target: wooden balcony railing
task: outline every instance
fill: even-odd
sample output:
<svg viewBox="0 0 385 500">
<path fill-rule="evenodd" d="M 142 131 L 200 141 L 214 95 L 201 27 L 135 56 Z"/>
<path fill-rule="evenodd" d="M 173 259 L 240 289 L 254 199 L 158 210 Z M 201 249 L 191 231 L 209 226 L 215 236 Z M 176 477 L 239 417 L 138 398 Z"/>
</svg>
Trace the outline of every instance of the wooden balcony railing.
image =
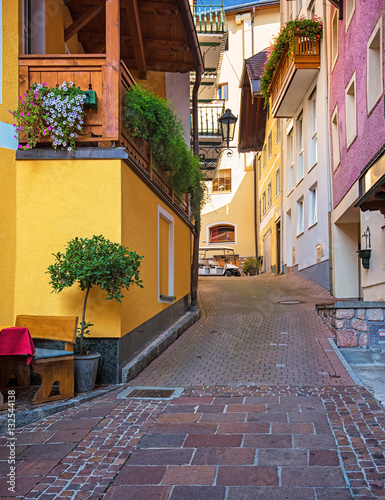
<svg viewBox="0 0 385 500">
<path fill-rule="evenodd" d="M 273 108 L 278 96 L 283 94 L 282 90 L 290 85 L 290 80 L 296 70 L 307 69 L 319 69 L 320 63 L 320 40 L 314 41 L 306 37 L 298 37 L 296 49 L 293 58 L 289 57 L 286 50 L 280 60 L 274 72 L 270 86 L 271 98 L 272 98 Z"/>
<path fill-rule="evenodd" d="M 121 145 L 126 149 L 137 165 L 145 174 L 172 202 L 178 208 L 188 215 L 189 211 L 188 196 L 178 197 L 171 188 L 170 177 L 168 172 L 157 171 L 151 167 L 151 161 L 147 152 L 148 148 L 146 142 L 131 135 L 123 125 L 123 97 L 125 92 L 136 83 L 122 61 L 118 72 L 110 73 L 106 66 L 106 54 L 55 55 L 46 55 L 25 55 L 19 56 L 19 92 L 21 96 L 34 83 L 44 83 L 51 88 L 60 85 L 65 81 L 72 82 L 83 90 L 88 90 L 90 83 L 97 96 L 98 104 L 96 109 L 85 109 L 83 130 L 77 139 L 77 143 L 89 143 L 94 146 L 112 144 Z M 107 92 L 107 80 L 119 90 L 112 95 Z M 48 138 L 42 142 L 49 142 Z M 111 130 L 117 132 L 111 134 Z M 119 103 L 115 103 L 118 98 Z"/>
<path fill-rule="evenodd" d="M 196 28 L 197 33 L 223 33 L 227 31 L 227 22 L 223 6 L 223 2 L 221 5 L 194 5 L 193 10 L 193 16 Z"/>
</svg>

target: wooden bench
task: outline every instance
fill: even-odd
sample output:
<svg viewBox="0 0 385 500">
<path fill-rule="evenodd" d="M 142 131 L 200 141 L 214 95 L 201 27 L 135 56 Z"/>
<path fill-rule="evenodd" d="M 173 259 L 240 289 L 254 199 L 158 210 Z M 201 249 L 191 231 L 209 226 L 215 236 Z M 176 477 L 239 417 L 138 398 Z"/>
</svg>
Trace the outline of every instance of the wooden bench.
<svg viewBox="0 0 385 500">
<path fill-rule="evenodd" d="M 27 327 L 33 340 L 59 341 L 64 342 L 64 349 L 50 348 L 36 348 L 36 352 L 31 363 L 32 370 L 40 375 L 41 379 L 41 384 L 39 389 L 34 396 L 32 401 L 34 404 L 61 399 L 74 397 L 74 354 L 73 349 L 76 337 L 78 318 L 70 316 L 51 316 L 17 315 L 15 327 Z M 51 396 L 52 388 L 56 381 L 59 387 L 59 393 Z"/>
</svg>

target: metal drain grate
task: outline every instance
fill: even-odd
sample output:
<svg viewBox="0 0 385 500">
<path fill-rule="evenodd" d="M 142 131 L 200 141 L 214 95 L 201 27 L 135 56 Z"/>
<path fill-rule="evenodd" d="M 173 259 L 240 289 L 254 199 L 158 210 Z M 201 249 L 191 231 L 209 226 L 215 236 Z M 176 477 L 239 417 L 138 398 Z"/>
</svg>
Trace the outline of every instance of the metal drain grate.
<svg viewBox="0 0 385 500">
<path fill-rule="evenodd" d="M 128 397 L 133 398 L 158 398 L 162 399 L 169 398 L 173 395 L 174 391 L 175 390 L 166 390 L 144 389 L 134 389 L 128 396 Z"/>
<path fill-rule="evenodd" d="M 154 386 L 150 387 L 142 386 L 132 386 L 125 389 L 117 395 L 117 399 L 125 399 L 129 398 L 136 399 L 155 399 L 170 400 L 176 397 L 180 397 L 184 391 L 184 388 L 178 387 L 158 387 Z"/>
</svg>

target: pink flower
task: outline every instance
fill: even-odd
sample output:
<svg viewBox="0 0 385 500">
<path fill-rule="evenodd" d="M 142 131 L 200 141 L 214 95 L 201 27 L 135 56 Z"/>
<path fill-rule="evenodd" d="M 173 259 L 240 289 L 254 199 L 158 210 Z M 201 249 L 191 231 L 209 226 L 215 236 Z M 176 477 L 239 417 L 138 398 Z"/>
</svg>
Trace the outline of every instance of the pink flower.
<svg viewBox="0 0 385 500">
<path fill-rule="evenodd" d="M 31 104 L 33 107 L 35 105 L 32 101 Z"/>
<path fill-rule="evenodd" d="M 24 113 L 20 113 L 20 116 L 24 117 Z"/>
<path fill-rule="evenodd" d="M 22 145 L 18 145 L 18 149 L 21 149 L 22 147 Z"/>
<path fill-rule="evenodd" d="M 29 148 L 29 144 L 26 144 L 25 148 L 26 147 L 27 150 Z"/>
<path fill-rule="evenodd" d="M 45 86 L 47 85 L 46 82 L 43 82 L 42 85 Z"/>
<path fill-rule="evenodd" d="M 26 101 L 22 101 L 22 104 L 26 103 L 24 102 Z"/>
</svg>

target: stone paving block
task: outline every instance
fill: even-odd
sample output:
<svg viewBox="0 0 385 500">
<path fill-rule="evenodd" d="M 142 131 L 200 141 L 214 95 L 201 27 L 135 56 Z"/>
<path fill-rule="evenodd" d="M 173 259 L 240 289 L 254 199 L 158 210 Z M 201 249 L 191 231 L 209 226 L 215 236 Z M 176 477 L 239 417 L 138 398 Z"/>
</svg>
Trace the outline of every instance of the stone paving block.
<svg viewBox="0 0 385 500">
<path fill-rule="evenodd" d="M 310 488 L 299 488 L 255 487 L 242 486 L 238 487 L 230 487 L 227 500 L 316 500 L 314 489 Z M 330 498 L 327 500 L 335 500 Z"/>
<path fill-rule="evenodd" d="M 108 500 L 167 500 L 170 492 L 171 488 L 170 486 L 127 486 L 124 485 L 120 486 L 113 486 L 109 488 L 103 499 Z"/>
<path fill-rule="evenodd" d="M 47 460 L 48 459 L 56 460 L 54 459 L 60 459 L 64 457 L 69 453 L 70 453 L 74 446 L 73 442 L 68 444 L 60 443 L 62 444 L 41 444 L 31 445 L 24 449 L 21 455 L 19 455 L 19 458 L 25 460 L 35 460 L 39 457 L 43 457 Z"/>
<path fill-rule="evenodd" d="M 45 476 L 53 469 L 54 465 L 52 460 L 39 460 L 39 457 L 36 457 L 36 460 L 26 460 L 21 463 L 17 468 L 17 477 L 22 476 Z M 8 467 L 9 470 L 9 464 Z"/>
<path fill-rule="evenodd" d="M 337 451 L 331 450 L 309 450 L 309 466 L 339 466 L 339 459 Z"/>
<path fill-rule="evenodd" d="M 139 443 L 137 448 L 175 448 L 182 447 L 185 440 L 187 436 L 184 434 L 179 435 L 177 434 L 172 435 L 156 434 L 150 434 L 144 436 Z"/>
<path fill-rule="evenodd" d="M 198 448 L 195 453 L 192 462 L 195 465 L 253 465 L 255 458 L 255 448 Z"/>
<path fill-rule="evenodd" d="M 180 466 L 169 466 L 167 469 L 161 484 L 188 485 L 212 485 L 214 481 L 216 470 L 216 466 L 198 465 L 184 465 Z"/>
<path fill-rule="evenodd" d="M 44 478 L 44 476 L 38 476 L 17 476 L 16 481 L 15 489 L 15 493 L 14 493 L 8 489 L 12 486 L 7 483 L 7 477 L 0 478 L 0 494 L 4 493 L 7 496 L 13 497 L 18 496 L 22 497 Z"/>
<path fill-rule="evenodd" d="M 218 426 L 214 423 L 198 423 L 194 424 L 184 423 L 179 424 L 177 423 L 169 423 L 165 424 L 161 423 L 156 423 L 148 430 L 148 434 L 188 434 L 192 433 L 197 434 L 210 434 L 215 432 Z"/>
<path fill-rule="evenodd" d="M 247 416 L 247 422 L 267 422 L 271 423 L 278 422 L 288 422 L 288 414 L 285 412 L 270 412 L 266 413 L 248 413 Z"/>
<path fill-rule="evenodd" d="M 127 463 L 130 465 L 181 465 L 190 463 L 193 454 L 193 450 L 185 449 L 137 449 L 130 457 Z"/>
<path fill-rule="evenodd" d="M 225 487 L 221 486 L 175 486 L 172 491 L 170 499 L 171 500 L 225 500 L 226 492 Z"/>
<path fill-rule="evenodd" d="M 274 448 L 272 449 L 259 449 L 257 453 L 257 460 L 258 465 L 264 465 L 285 466 L 304 466 L 308 465 L 308 455 L 306 450 L 299 450 L 279 448 Z"/>
<path fill-rule="evenodd" d="M 242 404 L 228 404 L 226 408 L 226 413 L 239 412 L 265 412 L 266 410 L 266 404 L 250 404 L 246 406 Z"/>
<path fill-rule="evenodd" d="M 313 425 L 309 423 L 271 423 L 271 433 L 274 434 L 315 434 L 315 430 Z"/>
<path fill-rule="evenodd" d="M 212 448 L 217 447 L 238 447 L 241 445 L 243 437 L 241 434 L 223 435 L 197 434 L 188 435 L 184 444 L 184 448 L 193 448 L 208 447 Z"/>
<path fill-rule="evenodd" d="M 352 500 L 353 496 L 348 488 L 316 488 L 317 500 L 331 500 L 335 499 L 342 500 Z"/>
<path fill-rule="evenodd" d="M 49 438 L 55 434 L 55 431 L 42 431 L 38 433 L 30 432 L 29 433 L 25 432 L 20 432 L 20 431 L 16 434 L 16 438 L 18 445 L 23 445 L 43 443 L 47 441 Z"/>
<path fill-rule="evenodd" d="M 243 446 L 247 448 L 248 447 L 263 448 L 293 448 L 293 436 L 289 435 L 251 435 L 247 434 L 244 439 Z"/>
<path fill-rule="evenodd" d="M 292 486 L 315 487 L 346 487 L 345 480 L 339 467 L 326 467 L 314 466 L 312 467 L 282 467 L 281 472 L 281 482 L 282 486 Z"/>
<path fill-rule="evenodd" d="M 217 423 L 226 422 L 245 422 L 246 417 L 248 413 L 243 413 L 237 412 L 239 413 L 206 413 L 202 414 L 199 421 L 200 423 L 205 422 L 213 422 Z"/>
<path fill-rule="evenodd" d="M 86 429 L 82 428 L 84 429 L 59 430 L 51 437 L 45 442 L 49 443 L 76 443 L 82 440 L 90 431 L 87 427 Z"/>
<path fill-rule="evenodd" d="M 224 485 L 231 486 L 235 485 L 244 486 L 278 486 L 279 482 L 278 471 L 277 467 L 267 466 L 218 466 L 217 485 Z"/>
<path fill-rule="evenodd" d="M 115 480 L 114 481 L 114 485 L 155 485 L 160 484 L 163 477 L 166 471 L 166 467 L 162 466 L 137 466 L 125 465 L 119 472 Z"/>
<path fill-rule="evenodd" d="M 77 429 L 91 429 L 95 427 L 102 419 L 102 417 L 95 417 L 93 418 L 82 418 L 76 420 L 76 425 Z M 65 430 L 63 429 L 72 430 L 73 428 L 73 419 L 60 419 L 52 424 L 49 428 L 49 430 Z"/>
<path fill-rule="evenodd" d="M 157 419 L 157 424 L 172 423 L 197 423 L 201 417 L 201 413 L 169 413 L 165 414 L 161 414 Z"/>
<path fill-rule="evenodd" d="M 245 423 L 232 423 L 226 422 L 228 423 L 220 423 L 217 431 L 218 435 L 222 433 L 227 434 L 266 434 L 270 432 L 270 424 L 268 423 L 249 422 Z"/>
<path fill-rule="evenodd" d="M 309 449 L 321 449 L 325 450 L 329 449 L 336 449 L 336 444 L 333 436 L 325 435 L 303 435 L 299 436 L 294 434 L 293 438 L 294 442 L 294 448 Z"/>
</svg>

